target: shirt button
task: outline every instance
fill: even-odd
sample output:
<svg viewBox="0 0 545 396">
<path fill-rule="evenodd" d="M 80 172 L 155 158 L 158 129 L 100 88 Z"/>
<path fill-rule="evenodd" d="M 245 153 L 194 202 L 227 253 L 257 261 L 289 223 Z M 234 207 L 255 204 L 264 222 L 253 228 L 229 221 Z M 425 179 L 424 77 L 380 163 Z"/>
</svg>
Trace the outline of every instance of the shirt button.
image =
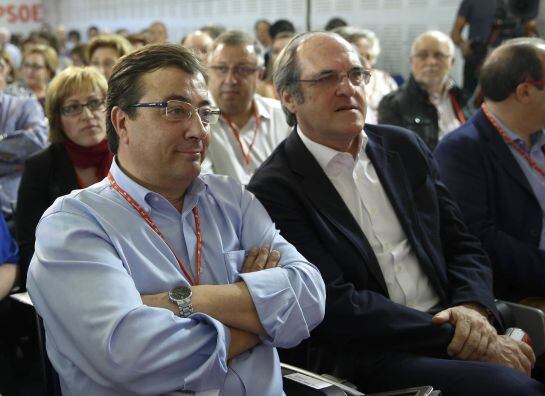
<svg viewBox="0 0 545 396">
<path fill-rule="evenodd" d="M 417 117 L 414 119 L 415 124 L 416 122 L 418 125 L 421 121 L 421 119 Z"/>
<path fill-rule="evenodd" d="M 402 268 L 401 269 L 401 265 L 395 265 L 395 271 L 396 273 L 400 273 Z"/>
</svg>

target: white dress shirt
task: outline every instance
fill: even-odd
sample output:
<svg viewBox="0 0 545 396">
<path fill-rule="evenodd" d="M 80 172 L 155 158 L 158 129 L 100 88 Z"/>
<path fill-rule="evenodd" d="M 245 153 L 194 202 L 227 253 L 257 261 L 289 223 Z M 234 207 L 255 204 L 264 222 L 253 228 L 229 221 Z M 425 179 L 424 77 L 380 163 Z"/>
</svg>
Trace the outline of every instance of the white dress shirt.
<svg viewBox="0 0 545 396">
<path fill-rule="evenodd" d="M 461 126 L 461 123 L 457 117 L 449 92 L 450 87 L 453 83 L 451 82 L 443 91 L 442 95 L 436 95 L 430 94 L 429 97 L 431 103 L 436 107 L 438 116 L 438 125 L 439 131 L 438 140 L 440 140 L 448 133 Z"/>
<path fill-rule="evenodd" d="M 246 185 L 255 171 L 281 142 L 285 139 L 292 129 L 287 123 L 279 101 L 274 99 L 265 98 L 255 93 L 254 102 L 259 120 L 259 126 L 256 131 L 256 119 L 253 115 L 242 128 L 238 128 L 234 123 L 230 124 L 238 131 L 240 144 L 223 115 L 218 122 L 210 127 L 212 134 L 207 156 L 203 163 L 202 173 L 213 173 L 231 176 L 241 183 Z M 249 153 L 249 162 L 247 165 L 243 156 Z M 253 146 L 248 152 L 254 137 L 257 132 Z"/>
<path fill-rule="evenodd" d="M 378 177 L 374 167 L 365 151 L 368 138 L 363 130 L 360 136 L 360 149 L 355 160 L 350 153 L 340 152 L 310 140 L 298 128 L 297 132 L 304 144 L 315 158 L 340 195 L 369 242 L 375 254 L 384 277 L 390 298 L 394 302 L 423 311 L 428 311 L 439 303 L 439 298 L 430 283 L 429 279 L 422 269 Z"/>
</svg>

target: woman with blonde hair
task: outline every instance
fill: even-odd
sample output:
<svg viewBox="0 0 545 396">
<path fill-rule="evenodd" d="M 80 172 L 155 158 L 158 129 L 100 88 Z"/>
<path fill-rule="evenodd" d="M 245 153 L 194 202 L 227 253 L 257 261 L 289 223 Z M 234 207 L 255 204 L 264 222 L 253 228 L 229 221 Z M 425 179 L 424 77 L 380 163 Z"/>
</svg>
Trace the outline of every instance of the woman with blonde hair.
<svg viewBox="0 0 545 396">
<path fill-rule="evenodd" d="M 68 194 L 72 190 L 86 187 L 103 179 L 108 173 L 113 156 L 107 146 L 105 103 L 107 88 L 106 78 L 94 67 L 69 67 L 54 78 L 47 91 L 46 104 L 46 115 L 49 121 L 51 146 L 31 157 L 26 162 L 18 194 L 16 218 L 16 234 L 20 249 L 21 274 L 25 274 L 34 251 L 35 229 L 42 214 L 54 201 L 57 197 Z"/>
<path fill-rule="evenodd" d="M 54 49 L 46 45 L 40 44 L 30 46 L 24 53 L 21 68 L 21 77 L 29 89 L 34 93 L 41 105 L 45 108 L 45 97 L 48 84 L 55 75 L 58 67 L 58 59 L 57 54 Z"/>
</svg>

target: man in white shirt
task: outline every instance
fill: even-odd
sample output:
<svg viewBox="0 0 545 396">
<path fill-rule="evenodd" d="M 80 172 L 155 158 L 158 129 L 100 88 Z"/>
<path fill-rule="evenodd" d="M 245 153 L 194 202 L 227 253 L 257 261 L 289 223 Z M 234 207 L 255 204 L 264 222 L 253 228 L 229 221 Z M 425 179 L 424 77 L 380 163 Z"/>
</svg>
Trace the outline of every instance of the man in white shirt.
<svg viewBox="0 0 545 396">
<path fill-rule="evenodd" d="M 534 395 L 543 394 L 545 386 L 527 378 L 535 359 L 530 346 L 497 333 L 489 321 L 501 327 L 494 305 L 490 265 L 477 240 L 469 235 L 453 199 L 438 178 L 435 163 L 423 141 L 412 132 L 399 128 L 364 124 L 366 107 L 364 87 L 371 77 L 354 48 L 338 35 L 331 33 L 303 33 L 291 41 L 277 60 L 274 81 L 289 123 L 295 128 L 254 175 L 248 187 L 260 200 L 287 239 L 319 268 L 326 284 L 326 317 L 313 334 L 310 352 L 315 353 L 309 367 L 320 372 L 332 371 L 356 384 L 366 393 L 429 384 L 449 395 L 515 394 Z"/>
<path fill-rule="evenodd" d="M 260 48 L 250 36 L 240 31 L 228 31 L 219 36 L 215 41 L 209 63 L 210 74 L 208 84 L 214 103 L 221 109 L 222 115 L 218 123 L 212 126 L 212 134 L 207 159 L 203 164 L 203 170 L 231 176 L 243 184 L 247 184 L 254 171 L 270 154 L 274 149 L 290 133 L 290 128 L 286 122 L 279 101 L 262 97 L 255 93 L 258 80 L 264 73 L 260 53 Z"/>
</svg>

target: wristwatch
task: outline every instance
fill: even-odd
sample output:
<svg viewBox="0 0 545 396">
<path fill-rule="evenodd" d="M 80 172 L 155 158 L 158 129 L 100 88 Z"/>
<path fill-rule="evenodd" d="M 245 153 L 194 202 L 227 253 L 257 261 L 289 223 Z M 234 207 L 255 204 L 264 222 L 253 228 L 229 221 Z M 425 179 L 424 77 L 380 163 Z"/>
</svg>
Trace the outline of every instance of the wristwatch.
<svg viewBox="0 0 545 396">
<path fill-rule="evenodd" d="M 190 287 L 186 286 L 178 286 L 168 292 L 169 300 L 174 303 L 178 305 L 181 317 L 187 318 L 194 312 L 192 304 L 192 292 Z"/>
</svg>

